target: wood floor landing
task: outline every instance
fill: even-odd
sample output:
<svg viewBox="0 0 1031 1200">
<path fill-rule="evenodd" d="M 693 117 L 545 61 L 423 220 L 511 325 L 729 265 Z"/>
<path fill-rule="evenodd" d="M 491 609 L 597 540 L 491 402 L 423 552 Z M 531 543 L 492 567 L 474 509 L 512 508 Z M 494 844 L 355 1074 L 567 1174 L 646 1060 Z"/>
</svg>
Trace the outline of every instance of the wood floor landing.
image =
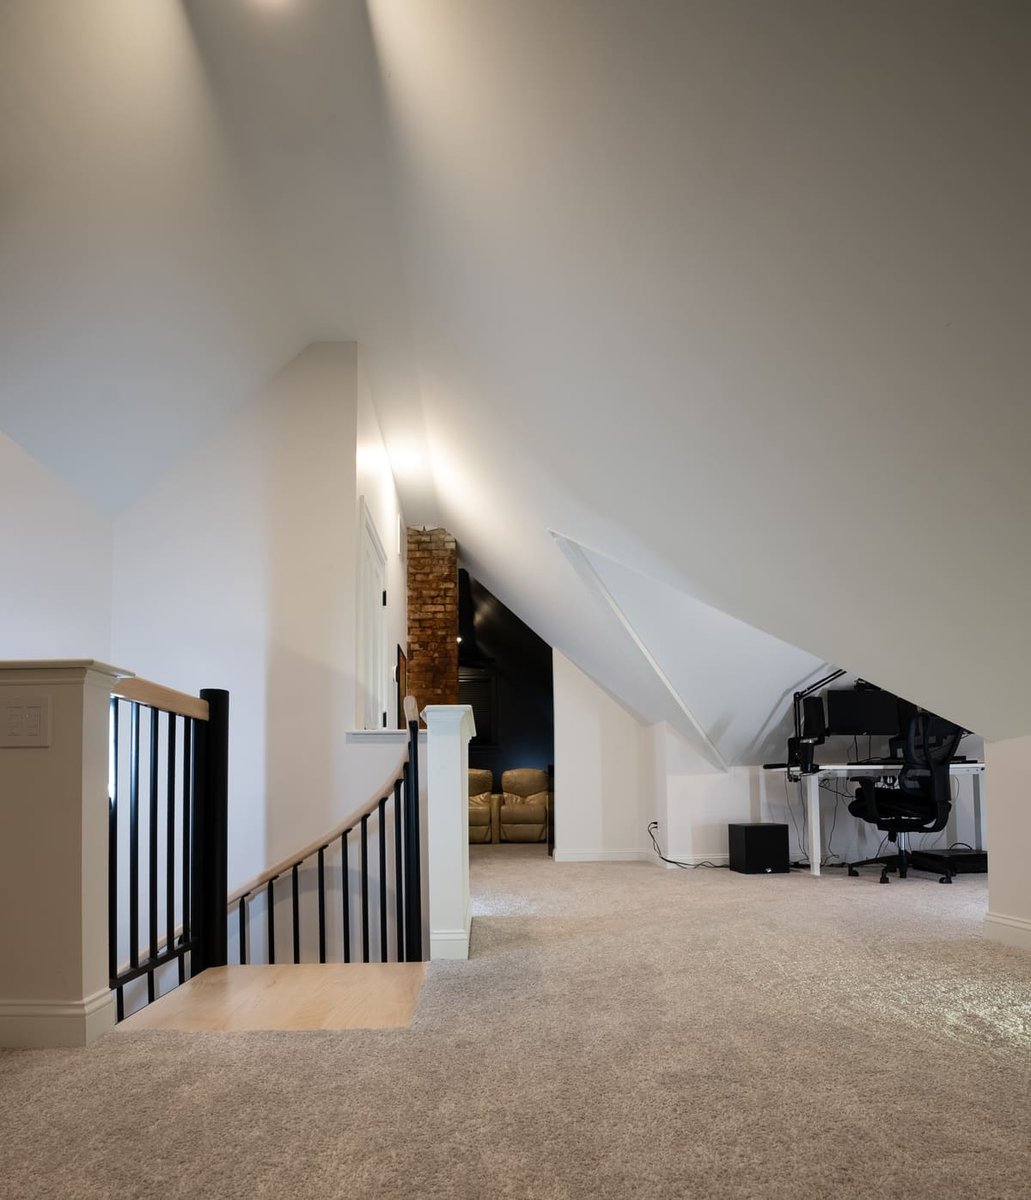
<svg viewBox="0 0 1031 1200">
<path fill-rule="evenodd" d="M 121 1022 L 115 1030 L 130 1032 L 144 1030 L 213 1031 L 312 1030 L 403 1027 L 410 1024 L 425 974 L 425 963 L 394 964 L 290 964 L 231 966 L 208 969 Z"/>
</svg>

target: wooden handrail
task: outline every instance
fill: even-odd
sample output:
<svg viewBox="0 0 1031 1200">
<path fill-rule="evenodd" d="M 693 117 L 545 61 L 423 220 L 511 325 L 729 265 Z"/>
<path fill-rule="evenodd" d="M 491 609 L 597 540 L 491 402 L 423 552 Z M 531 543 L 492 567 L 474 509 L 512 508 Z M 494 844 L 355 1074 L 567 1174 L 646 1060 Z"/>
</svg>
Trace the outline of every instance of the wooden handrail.
<svg viewBox="0 0 1031 1200">
<path fill-rule="evenodd" d="M 351 814 L 331 831 L 312 842 L 303 849 L 278 863 L 236 890 L 227 897 L 227 908 L 265 887 L 269 882 L 285 874 L 321 849 L 326 847 L 358 824 L 362 818 L 374 811 L 383 799 L 389 798 L 408 758 L 407 750 L 399 759 L 395 767 L 382 788 L 376 791 L 373 798 L 365 805 Z"/>
<path fill-rule="evenodd" d="M 209 706 L 207 701 L 195 696 L 172 689 L 145 679 L 132 677 L 118 680 L 111 688 L 111 694 L 127 700 L 144 704 L 163 711 L 205 721 L 209 720 Z"/>
</svg>

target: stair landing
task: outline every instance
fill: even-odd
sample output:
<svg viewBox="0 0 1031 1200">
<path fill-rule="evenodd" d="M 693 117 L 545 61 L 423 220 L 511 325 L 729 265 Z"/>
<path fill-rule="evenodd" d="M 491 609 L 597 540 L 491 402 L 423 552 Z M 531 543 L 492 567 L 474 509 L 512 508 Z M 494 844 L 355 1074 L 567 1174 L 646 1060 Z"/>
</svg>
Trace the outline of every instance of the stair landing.
<svg viewBox="0 0 1031 1200">
<path fill-rule="evenodd" d="M 425 974 L 425 963 L 380 964 L 300 964 L 250 965 L 210 968 L 122 1021 L 115 1032 L 132 1032 L 144 1030 L 221 1031 L 371 1029 L 404 1027 L 410 1024 Z"/>
</svg>

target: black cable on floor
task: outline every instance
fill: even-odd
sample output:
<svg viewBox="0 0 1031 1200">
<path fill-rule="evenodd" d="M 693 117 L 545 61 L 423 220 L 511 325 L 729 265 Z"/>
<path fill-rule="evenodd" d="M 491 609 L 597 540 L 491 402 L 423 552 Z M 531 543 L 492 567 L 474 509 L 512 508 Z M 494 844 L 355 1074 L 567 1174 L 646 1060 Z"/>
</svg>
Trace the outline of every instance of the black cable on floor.
<svg viewBox="0 0 1031 1200">
<path fill-rule="evenodd" d="M 707 860 L 696 863 L 688 863 L 668 858 L 662 852 L 656 839 L 654 831 L 659 827 L 659 821 L 651 821 L 647 827 L 647 831 L 651 840 L 656 854 L 660 860 L 668 864 L 684 869 L 694 869 L 698 867 L 704 867 L 714 869 L 729 869 L 728 864 L 717 864 Z"/>
</svg>

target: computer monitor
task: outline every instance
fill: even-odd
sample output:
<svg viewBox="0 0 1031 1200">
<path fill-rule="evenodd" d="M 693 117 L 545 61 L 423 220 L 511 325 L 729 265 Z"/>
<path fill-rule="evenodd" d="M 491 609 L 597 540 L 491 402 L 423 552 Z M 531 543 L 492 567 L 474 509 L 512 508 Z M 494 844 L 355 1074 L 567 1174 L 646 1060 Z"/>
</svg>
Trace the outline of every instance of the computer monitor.
<svg viewBox="0 0 1031 1200">
<path fill-rule="evenodd" d="M 899 732 L 898 698 L 891 693 L 877 689 L 860 688 L 856 689 L 831 689 L 826 694 L 827 716 L 827 734 L 854 736 L 896 736 Z"/>
</svg>

